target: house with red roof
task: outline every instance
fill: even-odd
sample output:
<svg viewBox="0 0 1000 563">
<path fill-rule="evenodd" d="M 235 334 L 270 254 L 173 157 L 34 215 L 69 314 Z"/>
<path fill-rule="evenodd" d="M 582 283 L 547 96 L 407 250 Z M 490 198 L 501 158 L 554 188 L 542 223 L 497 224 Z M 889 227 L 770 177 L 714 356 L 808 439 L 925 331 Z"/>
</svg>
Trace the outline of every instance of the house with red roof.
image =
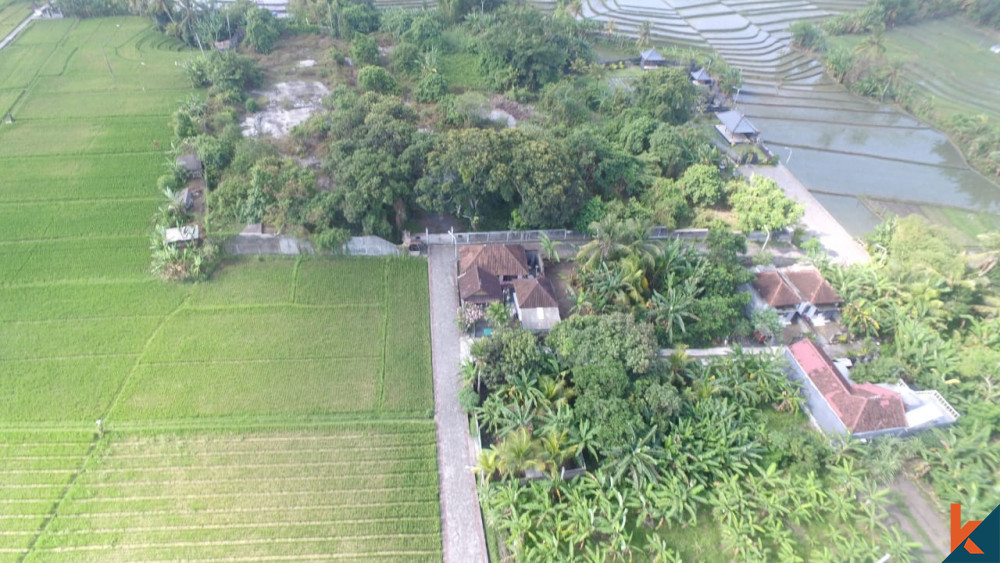
<svg viewBox="0 0 1000 563">
<path fill-rule="evenodd" d="M 792 323 L 799 314 L 815 325 L 820 326 L 835 319 L 843 300 L 815 267 L 796 266 L 795 267 L 757 271 L 751 284 L 752 292 L 751 307 L 756 309 L 768 307 L 775 309 L 786 324 Z"/>
<path fill-rule="evenodd" d="M 786 354 L 791 366 L 790 376 L 801 383 L 810 415 L 817 426 L 825 432 L 837 435 L 851 435 L 856 438 L 870 438 L 882 435 L 903 435 L 933 426 L 945 425 L 955 421 L 959 415 L 937 391 L 915 391 L 901 381 L 896 384 L 853 383 L 844 371 L 834 363 L 819 345 L 808 339 L 803 339 L 787 347 Z"/>
</svg>

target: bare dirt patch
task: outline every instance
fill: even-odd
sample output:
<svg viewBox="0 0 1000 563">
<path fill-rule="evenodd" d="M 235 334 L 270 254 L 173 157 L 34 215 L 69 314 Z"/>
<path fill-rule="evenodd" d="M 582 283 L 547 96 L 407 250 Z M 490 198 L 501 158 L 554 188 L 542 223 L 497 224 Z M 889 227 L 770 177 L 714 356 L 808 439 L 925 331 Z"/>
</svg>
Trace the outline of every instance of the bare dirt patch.
<svg viewBox="0 0 1000 563">
<path fill-rule="evenodd" d="M 241 128 L 245 136 L 256 136 L 267 135 L 277 138 L 285 137 L 294 126 L 304 122 L 315 112 L 322 108 L 322 99 L 329 94 L 328 88 L 320 82 L 307 82 L 296 81 L 276 83 L 268 90 L 252 92 L 255 96 L 267 98 L 267 104 L 263 111 L 250 114 L 245 118 Z"/>
</svg>

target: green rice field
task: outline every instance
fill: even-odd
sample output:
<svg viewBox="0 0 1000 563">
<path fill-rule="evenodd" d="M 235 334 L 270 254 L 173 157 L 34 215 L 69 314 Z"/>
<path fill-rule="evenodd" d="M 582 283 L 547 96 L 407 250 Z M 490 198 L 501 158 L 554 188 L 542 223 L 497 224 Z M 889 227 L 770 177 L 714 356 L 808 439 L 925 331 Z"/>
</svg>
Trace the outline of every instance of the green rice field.
<svg viewBox="0 0 1000 563">
<path fill-rule="evenodd" d="M 1000 120 L 1000 97 L 996 96 L 1000 83 L 1000 55 L 991 52 L 989 47 L 1000 44 L 1000 32 L 976 25 L 964 17 L 956 16 L 948 19 L 922 22 L 916 25 L 898 27 L 885 34 L 885 44 L 888 55 L 906 62 L 903 72 L 907 81 L 915 85 L 933 100 L 935 109 L 941 110 L 946 116 L 958 113 L 988 116 Z M 854 37 L 842 37 L 834 40 L 852 46 L 859 40 Z"/>
<path fill-rule="evenodd" d="M 303 258 L 227 260 L 208 282 L 183 286 L 160 282 L 149 273 L 149 229 L 159 198 L 154 182 L 168 162 L 169 116 L 178 101 L 193 93 L 177 66 L 193 55 L 135 18 L 37 21 L 0 54 L 0 112 L 12 111 L 16 122 L 0 125 L 0 368 L 0 561 L 291 560 L 440 561 L 441 538 L 430 356 L 426 262 L 417 259 Z M 12 3 L 0 1 L 0 26 Z"/>
</svg>

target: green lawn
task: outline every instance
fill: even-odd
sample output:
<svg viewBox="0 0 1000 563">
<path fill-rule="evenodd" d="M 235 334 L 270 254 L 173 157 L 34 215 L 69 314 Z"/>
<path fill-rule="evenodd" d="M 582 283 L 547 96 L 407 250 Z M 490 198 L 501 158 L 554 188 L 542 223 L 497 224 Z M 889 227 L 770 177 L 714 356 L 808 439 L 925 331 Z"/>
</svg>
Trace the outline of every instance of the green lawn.
<svg viewBox="0 0 1000 563">
<path fill-rule="evenodd" d="M 228 260 L 204 283 L 181 285 L 162 283 L 149 273 L 149 228 L 160 198 L 154 184 L 168 161 L 169 116 L 178 101 L 192 94 L 177 65 L 193 55 L 136 18 L 38 21 L 0 55 L 0 104 L 12 105 L 16 122 L 0 126 L 0 371 L 0 561 L 225 558 L 317 559 L 335 554 L 349 560 L 409 561 L 441 560 L 441 547 L 434 425 L 427 414 L 432 408 L 426 261 L 414 259 L 308 258 Z M 10 4 L 0 0 L 0 25 Z"/>
</svg>

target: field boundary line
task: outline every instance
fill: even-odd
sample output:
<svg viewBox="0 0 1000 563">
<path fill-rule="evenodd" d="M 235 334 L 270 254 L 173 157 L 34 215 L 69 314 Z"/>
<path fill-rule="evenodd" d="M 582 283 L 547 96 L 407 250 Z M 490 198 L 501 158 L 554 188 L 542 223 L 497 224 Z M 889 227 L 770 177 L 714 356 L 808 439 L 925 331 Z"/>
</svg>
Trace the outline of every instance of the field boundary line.
<svg viewBox="0 0 1000 563">
<path fill-rule="evenodd" d="M 387 364 L 388 348 L 389 305 L 388 300 L 388 276 L 389 264 L 388 260 L 382 260 L 382 297 L 381 301 L 383 317 L 381 366 L 376 380 L 375 411 L 382 412 L 384 408 L 385 386 Z"/>
<path fill-rule="evenodd" d="M 378 355 L 369 355 L 365 356 L 328 356 L 306 357 L 270 358 L 236 359 L 208 359 L 151 361 L 143 362 L 143 365 L 166 365 L 203 364 L 237 364 L 241 363 L 254 364 L 271 363 L 304 362 L 336 360 L 368 360 L 380 358 Z"/>
<path fill-rule="evenodd" d="M 277 481 L 283 483 L 334 483 L 344 481 L 358 481 L 370 479 L 388 482 L 401 478 L 437 475 L 435 470 L 420 470 L 418 471 L 401 471 L 394 473 L 367 474 L 363 473 L 347 474 L 332 476 L 293 477 L 274 477 L 254 479 L 244 478 L 193 480 L 178 479 L 158 481 L 140 481 L 104 482 L 87 483 L 88 487 L 96 489 L 128 489 L 134 487 L 170 487 L 180 485 L 220 485 L 235 486 L 266 482 L 273 483 Z M 22 487 L 15 486 L 4 486 L 8 488 L 41 488 L 41 485 L 30 484 Z M 58 487 L 62 484 L 44 485 L 44 487 Z M 286 489 L 282 491 L 290 493 L 298 491 Z M 43 499 L 22 499 L 26 500 L 45 500 Z"/>
<path fill-rule="evenodd" d="M 134 316 L 120 315 L 116 316 L 71 317 L 63 318 L 44 319 L 26 320 L 2 319 L 3 323 L 12 325 L 15 324 L 38 324 L 66 322 L 109 320 L 143 319 L 158 318 L 162 315 L 134 315 Z M 121 354 L 114 354 L 117 356 L 121 356 Z"/>
<path fill-rule="evenodd" d="M 393 492 L 407 492 L 411 491 L 428 492 L 428 486 L 412 486 L 341 489 L 290 491 L 248 492 L 244 491 L 179 495 L 118 496 L 114 497 L 80 499 L 84 502 L 89 503 L 135 501 L 170 500 L 194 500 L 236 496 L 243 497 L 262 497 L 308 495 L 329 495 L 345 493 L 366 495 Z M 433 491 L 433 495 L 426 498 L 437 498 L 437 491 Z"/>
<path fill-rule="evenodd" d="M 226 311 L 235 312 L 249 312 L 267 309 L 291 308 L 297 309 L 323 311 L 328 310 L 333 311 L 343 309 L 365 309 L 382 308 L 381 304 L 373 303 L 369 304 L 365 303 L 353 304 L 317 305 L 281 302 L 283 303 L 265 304 L 255 304 L 247 305 L 243 304 L 235 305 L 191 305 L 185 308 L 193 312 L 222 312 Z"/>
<path fill-rule="evenodd" d="M 351 559 L 362 559 L 369 562 L 373 557 L 384 556 L 441 555 L 441 550 L 390 550 L 388 551 L 358 552 L 344 552 L 320 554 L 285 555 L 263 556 L 249 556 L 239 557 L 195 559 L 190 561 L 209 562 L 243 562 L 272 561 L 281 560 L 285 561 L 312 560 Z M 152 560 L 145 563 L 174 563 L 174 560 Z"/>
<path fill-rule="evenodd" d="M 301 255 L 296 258 L 293 268 L 291 284 L 290 304 L 294 305 L 296 304 L 297 282 L 299 271 L 300 265 L 302 261 Z"/>
<path fill-rule="evenodd" d="M 361 449 L 365 451 L 378 451 L 411 449 L 415 447 L 434 445 L 433 440 L 423 444 L 402 444 L 398 446 L 377 446 L 367 447 L 355 444 L 349 444 L 344 447 L 318 449 L 314 448 L 309 449 L 274 450 L 260 451 L 248 450 L 228 451 L 222 450 L 217 452 L 199 451 L 191 451 L 156 454 L 114 454 L 115 459 L 160 459 L 181 456 L 188 456 L 202 454 L 209 454 L 222 457 L 250 455 L 257 456 L 280 454 L 279 455 L 303 453 L 314 455 L 341 452 L 346 449 Z M 43 457 L 36 457 L 30 459 L 52 459 Z M 222 447 L 228 444 L 221 442 L 217 446 Z M 76 458 L 77 456 L 59 456 Z"/>
<path fill-rule="evenodd" d="M 382 518 L 346 519 L 291 521 L 274 521 L 254 523 L 246 522 L 223 524 L 184 525 L 174 526 L 148 526 L 109 528 L 91 528 L 75 530 L 59 530 L 52 533 L 60 535 L 73 535 L 128 532 L 128 533 L 185 531 L 196 530 L 220 530 L 266 528 L 272 527 L 277 528 L 303 527 L 348 524 L 371 524 L 389 521 L 419 521 L 426 520 L 439 521 L 439 517 L 435 515 L 425 516 L 410 516 L 388 515 Z M 0 531 L 0 535 L 22 535 L 32 531 L 20 532 L 4 532 Z"/>
<path fill-rule="evenodd" d="M 60 494 L 52 504 L 48 513 L 43 515 L 43 520 L 36 531 L 36 533 L 26 547 L 22 551 L 18 561 L 23 563 L 32 551 L 39 540 L 45 533 L 48 527 L 57 515 L 62 504 L 68 496 L 76 481 L 82 473 L 89 462 L 92 458 L 102 437 L 95 434 L 92 438 L 87 451 L 81 457 L 82 459 L 75 470 L 71 470 L 72 474 L 70 478 L 63 488 Z M 31 473 L 41 473 L 46 471 L 40 470 L 36 470 Z"/>
<path fill-rule="evenodd" d="M 103 545 L 85 545 L 45 548 L 38 550 L 52 553 L 62 553 L 78 551 L 120 550 L 137 549 L 188 547 L 257 545 L 268 543 L 305 543 L 316 542 L 321 543 L 339 541 L 346 539 L 357 540 L 376 540 L 430 537 L 435 537 L 439 534 L 427 533 L 399 533 L 388 535 L 351 535 L 312 537 L 282 538 L 270 538 L 227 540 L 185 541 L 179 542 L 146 542 L 130 544 L 124 543 L 118 543 L 113 546 Z"/>
<path fill-rule="evenodd" d="M 152 332 L 137 355 L 132 367 L 123 379 L 101 419 L 107 420 L 118 404 L 125 390 L 141 364 L 142 358 L 152 343 L 167 323 L 183 309 L 186 303 L 190 298 L 190 290 L 177 306 L 171 312 L 164 316 Z"/>
<path fill-rule="evenodd" d="M 308 435 L 283 437 L 275 436 L 252 436 L 240 437 L 237 443 L 270 442 L 303 441 L 322 441 L 346 439 L 370 439 L 374 436 L 370 433 L 349 434 L 324 436 L 312 436 Z M 174 439 L 175 444 L 214 444 L 225 441 L 211 438 L 183 439 Z M 112 443 L 112 447 L 127 445 L 146 445 L 146 441 L 138 439 L 128 440 L 120 439 Z M 386 432 L 383 434 L 403 436 L 415 434 L 428 434 L 427 430 L 420 429 L 415 431 L 399 432 Z M 398 422 L 422 422 L 405 419 Z M 62 445 L 71 445 L 79 443 L 67 442 Z M 42 442 L 33 445 L 48 445 Z M 359 419 L 358 422 L 367 422 Z M 376 419 L 375 423 L 382 422 Z M 346 424 L 355 424 L 350 421 Z M 388 421 L 388 425 L 394 421 Z"/>
<path fill-rule="evenodd" d="M 26 206 L 61 205 L 90 204 L 96 202 L 123 203 L 138 202 L 152 202 L 159 201 L 159 198 L 153 197 L 126 197 L 122 198 L 91 198 L 69 199 L 47 199 L 25 200 L 12 200 L 10 201 L 0 200 L 0 207 L 11 206 Z"/>
<path fill-rule="evenodd" d="M 243 469 L 259 469 L 267 467 L 281 468 L 308 467 L 333 467 L 343 465 L 353 465 L 359 462 L 374 461 L 378 460 L 360 459 L 345 460 L 322 462 L 309 462 L 262 464 L 257 463 L 243 465 Z M 91 471 L 95 473 L 114 473 L 132 471 L 147 469 L 163 469 L 155 466 L 143 467 L 136 467 L 132 467 L 96 469 Z M 196 469 L 200 470 L 218 468 L 230 468 L 230 465 L 186 465 L 172 467 L 173 470 L 180 469 Z M 399 458 L 394 458 L 393 461 L 414 461 L 427 459 L 423 456 Z M 21 471 L 23 470 L 14 470 L 8 472 Z M 26 472 L 30 470 L 24 470 Z"/>
<path fill-rule="evenodd" d="M 137 356 L 140 354 L 83 354 L 79 355 L 53 356 L 27 358 L 4 358 L 0 359 L 0 365 L 7 363 L 30 362 L 54 360 L 68 360 L 79 359 L 102 358 L 128 358 L 133 356 Z"/>
<path fill-rule="evenodd" d="M 60 515 L 59 519 L 154 515 L 168 515 L 215 514 L 254 512 L 321 510 L 343 508 L 344 504 L 323 504 L 319 505 L 299 505 L 287 507 L 234 507 L 209 509 L 182 509 L 135 511 L 117 511 L 76 513 Z M 352 504 L 351 508 L 394 508 L 405 505 L 422 506 L 427 506 L 426 501 L 420 500 L 362 504 Z M 0 515 L 0 518 L 37 518 L 39 515 L 14 515 L 8 516 Z"/>
</svg>

